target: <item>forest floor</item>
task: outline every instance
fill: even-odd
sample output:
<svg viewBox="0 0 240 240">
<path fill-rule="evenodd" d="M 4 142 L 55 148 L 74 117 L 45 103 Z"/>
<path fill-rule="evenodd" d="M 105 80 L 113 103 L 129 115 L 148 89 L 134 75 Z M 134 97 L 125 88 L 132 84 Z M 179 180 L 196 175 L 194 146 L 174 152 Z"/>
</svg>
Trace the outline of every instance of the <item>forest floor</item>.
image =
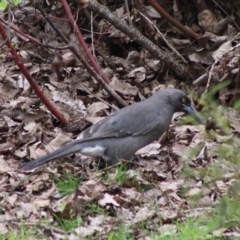
<svg viewBox="0 0 240 240">
<path fill-rule="evenodd" d="M 204 1 L 154 1 L 181 25 L 171 22 L 170 18 L 157 11 L 157 7 L 146 1 L 101 1 L 119 21 L 104 20 L 106 10 L 84 8 L 75 1 L 67 1 L 87 46 L 103 73 L 111 83 L 107 83 L 120 97 L 124 101 L 119 101 L 85 68 L 84 61 L 79 61 L 70 46 L 75 46 L 78 52 L 87 63 L 92 63 L 86 51 L 82 50 L 72 26 L 68 20 L 69 16 L 63 1 L 42 1 L 42 7 L 58 28 L 66 37 L 66 41 L 56 33 L 40 12 L 28 1 L 22 1 L 19 5 L 0 13 L 0 25 L 5 26 L 9 39 L 1 39 L 0 94 L 0 240 L 11 239 L 96 239 L 121 240 L 125 239 L 160 240 L 240 239 L 240 209 L 239 205 L 240 181 L 240 119 L 239 105 L 240 79 L 239 65 L 240 53 L 240 3 L 236 1 L 211 0 L 207 5 Z M 157 141 L 136 152 L 137 157 L 131 168 L 127 168 L 124 161 L 114 166 L 108 167 L 101 161 L 77 154 L 43 166 L 29 172 L 19 170 L 20 166 L 26 162 L 44 155 L 74 140 L 81 131 L 122 107 L 124 103 L 131 104 L 144 100 L 155 92 L 170 87 L 175 87 L 183 90 L 191 97 L 205 124 L 200 126 L 192 118 L 181 113 L 175 114 L 169 130 Z M 56 107 L 69 124 L 64 123 L 42 102 L 18 65 L 6 44 L 9 40 L 21 58 L 30 74 L 36 81 L 42 92 Z M 132 25 L 152 43 L 141 41 L 139 36 L 127 34 Z"/>
</svg>

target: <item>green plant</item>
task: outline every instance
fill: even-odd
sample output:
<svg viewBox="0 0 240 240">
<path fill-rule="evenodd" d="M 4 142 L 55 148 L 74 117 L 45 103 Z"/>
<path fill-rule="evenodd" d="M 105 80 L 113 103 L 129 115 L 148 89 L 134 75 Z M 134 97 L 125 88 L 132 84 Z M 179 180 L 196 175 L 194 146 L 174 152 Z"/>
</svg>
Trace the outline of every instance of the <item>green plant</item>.
<svg viewBox="0 0 240 240">
<path fill-rule="evenodd" d="M 239 198 L 237 197 L 224 196 L 221 200 L 220 198 L 219 204 L 217 206 L 216 210 L 218 213 L 218 223 L 220 227 L 230 228 L 231 227 L 239 226 L 240 224 L 240 213 L 239 202 Z"/>
<path fill-rule="evenodd" d="M 37 239 L 38 237 L 37 235 L 33 235 L 32 231 L 30 230 L 29 232 L 29 228 L 25 225 L 24 225 L 22 220 L 20 220 L 20 224 L 19 228 L 16 228 L 16 230 L 5 234 L 0 234 L 0 240 L 24 240 L 33 239 Z"/>
<path fill-rule="evenodd" d="M 134 234 L 130 233 L 131 232 L 129 227 L 122 224 L 119 224 L 115 229 L 111 231 L 107 239 L 108 240 L 133 240 L 135 239 Z"/>
<path fill-rule="evenodd" d="M 106 215 L 105 209 L 100 206 L 101 205 L 95 204 L 89 204 L 88 207 L 87 211 L 86 209 L 86 214 L 92 216 L 96 215 L 97 214 L 101 214 Z"/>
<path fill-rule="evenodd" d="M 81 217 L 78 217 L 74 219 L 68 219 L 60 218 L 56 216 L 55 216 L 57 221 L 61 226 L 64 231 L 66 232 L 76 228 L 82 225 L 83 223 L 83 221 Z"/>
<path fill-rule="evenodd" d="M 56 181 L 56 187 L 61 195 L 66 196 L 64 195 L 68 195 L 72 193 L 73 193 L 80 183 L 82 181 L 80 177 L 78 178 L 71 176 L 73 175 L 68 174 L 58 177 L 54 176 L 54 180 Z"/>
<path fill-rule="evenodd" d="M 0 11 L 4 11 L 6 8 L 8 4 L 9 3 L 14 5 L 15 6 L 19 4 L 19 3 L 23 1 L 21 0 L 14 0 L 10 1 L 4 0 L 0 0 Z"/>
<path fill-rule="evenodd" d="M 127 163 L 120 162 L 120 164 L 119 164 L 117 169 L 117 173 L 115 177 L 116 182 L 122 182 L 122 183 L 127 181 L 126 175 L 127 169 Z"/>
</svg>

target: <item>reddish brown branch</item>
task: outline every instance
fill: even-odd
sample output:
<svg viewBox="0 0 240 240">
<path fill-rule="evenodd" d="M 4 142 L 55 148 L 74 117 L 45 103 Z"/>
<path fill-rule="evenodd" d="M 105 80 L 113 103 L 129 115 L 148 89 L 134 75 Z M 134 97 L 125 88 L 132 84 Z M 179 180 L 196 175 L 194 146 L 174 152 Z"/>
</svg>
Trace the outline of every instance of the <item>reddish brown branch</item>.
<svg viewBox="0 0 240 240">
<path fill-rule="evenodd" d="M 110 83 L 110 79 L 101 71 L 99 66 L 95 59 L 91 53 L 81 33 L 81 32 L 77 26 L 77 25 L 74 19 L 67 2 L 65 1 L 67 0 L 62 0 L 62 3 L 64 8 L 66 12 L 70 22 L 79 41 L 83 48 L 86 54 L 94 68 L 97 73 L 103 78 L 105 82 Z"/>
<path fill-rule="evenodd" d="M 202 36 L 196 33 L 190 29 L 184 26 L 179 22 L 177 21 L 166 12 L 155 0 L 148 0 L 153 7 L 168 21 L 174 26 L 181 31 L 190 37 L 194 39 L 198 39 L 202 38 Z"/>
<path fill-rule="evenodd" d="M 25 66 L 21 58 L 14 48 L 11 46 L 11 42 L 9 41 L 6 33 L 4 28 L 2 24 L 0 24 L 0 33 L 5 41 L 6 41 L 6 45 L 7 45 L 13 57 L 15 62 L 18 66 L 21 71 L 28 81 L 31 86 L 34 90 L 37 95 L 40 99 L 47 107 L 51 112 L 58 120 L 64 124 L 68 124 L 68 122 L 61 114 L 51 103 L 45 96 L 42 92 L 38 85 Z"/>
<path fill-rule="evenodd" d="M 12 25 L 5 21 L 4 19 L 0 18 L 0 21 L 9 28 L 10 28 L 20 35 L 31 41 L 36 44 L 43 47 L 48 48 L 59 50 L 62 50 L 69 49 L 69 46 L 68 45 L 60 47 L 54 46 L 47 44 L 42 43 L 37 39 L 29 35 L 24 33 L 20 30 Z"/>
<path fill-rule="evenodd" d="M 44 17 L 48 22 L 51 26 L 62 39 L 66 44 L 69 44 L 69 48 L 81 62 L 90 74 L 101 84 L 108 93 L 112 96 L 123 106 L 127 106 L 127 104 L 111 87 L 103 80 L 101 72 L 97 72 L 95 68 L 94 70 L 93 68 L 79 53 L 75 46 L 72 44 L 70 42 L 65 36 L 56 26 L 54 23 L 48 16 L 42 8 L 40 4 L 38 3 L 36 3 L 36 8 L 41 12 Z"/>
<path fill-rule="evenodd" d="M 85 4 L 87 5 L 89 9 L 95 12 L 100 16 L 104 18 L 118 29 L 124 33 L 136 42 L 146 49 L 155 57 L 159 59 L 177 75 L 180 79 L 184 79 L 185 80 L 190 78 L 190 75 L 186 66 L 186 65 L 180 62 L 175 59 L 168 53 L 167 54 L 154 44 L 147 38 L 141 34 L 138 30 L 131 26 L 128 26 L 125 21 L 122 20 L 117 17 L 108 10 L 108 9 L 97 2 L 92 0 L 80 0 L 80 3 Z"/>
</svg>

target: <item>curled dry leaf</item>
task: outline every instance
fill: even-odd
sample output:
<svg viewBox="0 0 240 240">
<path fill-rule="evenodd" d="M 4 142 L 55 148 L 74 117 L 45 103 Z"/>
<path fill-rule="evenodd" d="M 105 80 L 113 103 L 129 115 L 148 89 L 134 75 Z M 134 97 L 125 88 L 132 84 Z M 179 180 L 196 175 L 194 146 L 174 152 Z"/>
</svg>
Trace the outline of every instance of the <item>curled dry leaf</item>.
<svg viewBox="0 0 240 240">
<path fill-rule="evenodd" d="M 195 197 L 200 195 L 201 193 L 201 189 L 196 187 L 191 189 L 186 193 L 186 196 L 191 197 Z"/>
<path fill-rule="evenodd" d="M 101 199 L 97 202 L 102 206 L 112 205 L 113 206 L 118 207 L 120 206 L 117 201 L 115 201 L 114 197 L 107 193 L 105 193 L 102 199 Z"/>
<path fill-rule="evenodd" d="M 146 69 L 144 67 L 141 67 L 137 68 L 131 71 L 128 75 L 129 78 L 134 78 L 136 83 L 139 83 L 145 80 L 146 76 Z"/>
<path fill-rule="evenodd" d="M 226 41 L 228 42 L 224 42 L 217 50 L 212 53 L 212 56 L 216 62 L 218 60 L 226 53 L 229 52 L 232 47 L 232 42 L 230 41 Z"/>
<path fill-rule="evenodd" d="M 217 190 L 220 194 L 226 194 L 228 190 L 228 186 L 224 182 L 220 180 L 221 181 L 217 181 L 215 182 Z"/>
<path fill-rule="evenodd" d="M 141 156 L 142 157 L 148 157 L 157 155 L 159 153 L 161 145 L 157 142 L 153 142 L 155 143 L 152 143 L 140 149 L 136 152 L 136 154 Z"/>
<path fill-rule="evenodd" d="M 133 219 L 133 224 L 136 224 L 144 221 L 154 216 L 155 212 L 155 210 L 153 210 L 146 206 L 146 207 L 141 208 L 137 213 L 135 216 L 134 221 Z"/>
<path fill-rule="evenodd" d="M 106 103 L 100 102 L 95 102 L 93 103 L 89 106 L 87 108 L 87 113 L 86 120 L 92 123 L 93 124 L 101 120 L 105 114 L 102 114 L 105 112 L 103 111 L 109 108 L 109 107 Z"/>
<path fill-rule="evenodd" d="M 97 233 L 95 232 L 101 232 L 103 228 L 103 226 L 100 226 L 106 221 L 106 217 L 102 215 L 100 215 L 94 218 L 89 217 L 89 221 L 90 221 L 89 225 L 81 227 L 79 227 L 74 230 L 74 234 L 71 234 L 69 238 L 71 240 L 76 240 L 81 239 L 84 237 L 91 236 L 95 234 Z"/>
<path fill-rule="evenodd" d="M 110 83 L 111 87 L 116 91 L 124 95 L 135 96 L 137 95 L 138 89 L 136 86 L 132 86 L 128 83 L 127 82 L 118 80 L 116 77 L 113 77 Z"/>
<path fill-rule="evenodd" d="M 45 147 L 48 152 L 52 152 L 53 151 L 60 148 L 68 143 L 72 140 L 71 135 L 72 134 L 67 133 L 59 128 L 55 128 L 54 130 L 57 134 L 57 135 L 53 140 L 49 142 L 49 144 L 45 146 Z"/>
<path fill-rule="evenodd" d="M 209 10 L 207 9 L 203 11 L 198 14 L 198 18 L 199 24 L 204 30 L 212 32 L 214 27 L 214 26 L 217 22 L 215 15 Z"/>
</svg>

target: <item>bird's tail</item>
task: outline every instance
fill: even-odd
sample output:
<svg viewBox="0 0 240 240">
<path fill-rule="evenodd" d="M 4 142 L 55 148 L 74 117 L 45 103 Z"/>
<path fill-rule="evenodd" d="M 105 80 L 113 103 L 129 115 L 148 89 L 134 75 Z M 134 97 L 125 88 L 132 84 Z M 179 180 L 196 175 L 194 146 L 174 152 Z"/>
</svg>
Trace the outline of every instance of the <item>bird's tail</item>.
<svg viewBox="0 0 240 240">
<path fill-rule="evenodd" d="M 43 164 L 51 161 L 56 160 L 62 157 L 78 152 L 82 149 L 81 148 L 79 142 L 81 141 L 75 141 L 61 148 L 50 153 L 45 156 L 41 157 L 37 159 L 24 164 L 20 167 L 20 169 L 27 170 L 31 170 Z"/>
</svg>

